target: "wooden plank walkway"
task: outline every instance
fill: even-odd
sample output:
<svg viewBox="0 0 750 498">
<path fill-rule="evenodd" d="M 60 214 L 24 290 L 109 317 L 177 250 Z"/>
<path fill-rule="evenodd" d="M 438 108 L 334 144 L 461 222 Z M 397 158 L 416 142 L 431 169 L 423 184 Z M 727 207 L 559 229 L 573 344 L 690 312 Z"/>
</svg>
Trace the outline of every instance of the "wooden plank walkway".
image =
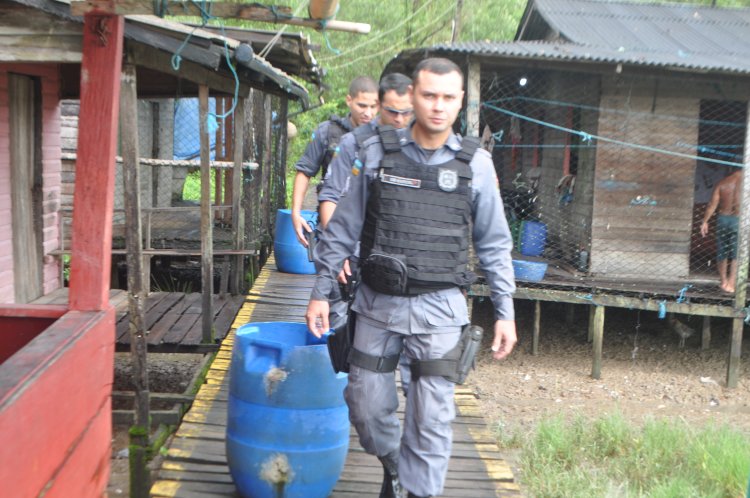
<svg viewBox="0 0 750 498">
<path fill-rule="evenodd" d="M 225 437 L 230 363 L 235 329 L 249 322 L 278 321 L 302 322 L 314 276 L 285 274 L 277 271 L 273 259 L 269 259 L 233 323 L 231 332 L 222 343 L 204 384 L 170 444 L 151 490 L 151 497 L 209 498 L 214 497 L 239 497 L 230 476 L 225 453 Z M 507 463 L 502 459 L 495 441 L 489 432 L 473 394 L 467 389 L 458 388 L 456 392 L 457 418 L 454 423 L 454 443 L 444 496 L 456 498 L 514 497 L 523 496 Z M 364 453 L 352 428 L 349 451 L 343 473 L 330 498 L 364 498 L 378 495 L 382 478 L 382 468 L 376 457 Z M 403 416 L 403 397 L 399 411 Z"/>
<path fill-rule="evenodd" d="M 214 328 L 214 345 L 202 344 L 202 298 L 201 293 L 153 292 L 146 299 L 145 308 L 145 322 L 148 332 L 148 351 L 153 352 L 194 352 L 218 349 L 218 344 L 227 336 L 238 312 L 246 300 L 245 296 L 213 295 Z M 127 291 L 114 289 L 110 291 L 110 301 L 116 309 L 116 347 L 118 351 L 128 351 L 130 346 Z M 66 304 L 68 300 L 68 288 L 61 288 L 33 302 L 37 304 Z"/>
</svg>

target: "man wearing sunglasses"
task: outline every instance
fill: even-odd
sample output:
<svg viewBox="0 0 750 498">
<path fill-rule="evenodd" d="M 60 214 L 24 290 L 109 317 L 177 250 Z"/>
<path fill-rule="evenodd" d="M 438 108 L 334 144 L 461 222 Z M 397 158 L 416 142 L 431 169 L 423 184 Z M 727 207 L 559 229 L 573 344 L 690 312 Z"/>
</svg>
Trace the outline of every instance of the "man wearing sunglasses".
<svg viewBox="0 0 750 498">
<path fill-rule="evenodd" d="M 331 164 L 322 189 L 319 194 L 320 210 L 320 220 L 322 227 L 326 226 L 335 209 L 340 196 L 347 191 L 351 174 L 358 174 L 356 162 L 360 147 L 369 139 L 377 134 L 378 125 L 388 125 L 398 129 L 403 128 L 411 122 L 413 114 L 411 100 L 408 93 L 408 89 L 412 82 L 410 78 L 400 73 L 391 73 L 382 77 L 379 84 L 378 94 L 380 106 L 380 113 L 375 119 L 342 137 L 335 157 Z"/>
</svg>

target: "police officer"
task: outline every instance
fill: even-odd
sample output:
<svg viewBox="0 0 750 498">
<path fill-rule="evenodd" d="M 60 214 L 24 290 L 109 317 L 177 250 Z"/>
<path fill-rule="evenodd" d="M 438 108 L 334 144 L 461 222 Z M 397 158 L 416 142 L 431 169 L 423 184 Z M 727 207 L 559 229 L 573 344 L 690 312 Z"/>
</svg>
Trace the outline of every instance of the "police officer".
<svg viewBox="0 0 750 498">
<path fill-rule="evenodd" d="M 343 136 L 339 144 L 337 155 L 338 159 L 331 163 L 322 188 L 319 194 L 320 210 L 320 221 L 324 228 L 332 214 L 341 195 L 346 192 L 352 174 L 359 174 L 361 162 L 355 162 L 358 158 L 359 150 L 365 141 L 376 134 L 379 125 L 390 125 L 397 129 L 405 127 L 411 120 L 413 113 L 411 99 L 408 90 L 412 82 L 410 78 L 400 73 L 390 73 L 381 78 L 378 90 L 379 114 L 370 122 Z"/>
<path fill-rule="evenodd" d="M 416 66 L 410 91 L 416 121 L 403 130 L 380 129 L 379 134 L 366 142 L 361 152 L 363 167 L 359 175 L 352 176 L 350 190 L 341 199 L 316 249 L 316 259 L 319 269 L 306 314 L 307 327 L 318 337 L 328 330 L 328 295 L 344 262 L 361 239 L 362 281 L 352 306 L 358 317 L 353 347 L 358 360 L 353 358 L 345 395 L 350 412 L 350 418 L 366 451 L 377 456 L 385 468 L 380 497 L 399 497 L 403 486 L 412 498 L 442 494 L 451 451 L 452 437 L 451 422 L 455 418 L 454 385 L 442 375 L 413 376 L 409 389 L 402 437 L 399 425 L 393 360 L 402 350 L 415 367 L 441 357 L 454 350 L 469 319 L 466 300 L 460 288 L 470 285 L 472 277 L 466 269 L 470 225 L 475 251 L 489 285 L 496 318 L 492 348 L 495 360 L 507 357 L 517 342 L 512 295 L 515 289 L 510 254 L 512 243 L 490 154 L 477 148 L 477 142 L 454 135 L 451 128 L 460 110 L 463 97 L 463 75 L 459 67 L 447 59 L 425 59 Z"/>
<path fill-rule="evenodd" d="M 346 103 L 350 111 L 349 115 L 344 118 L 333 116 L 319 125 L 313 134 L 311 142 L 307 146 L 302 156 L 295 165 L 297 171 L 293 186 L 291 216 L 295 233 L 299 241 L 307 248 L 308 243 L 305 237 L 305 232 L 311 232 L 312 228 L 308 224 L 301 216 L 302 205 L 310 179 L 322 170 L 321 179 L 326 176 L 327 168 L 335 154 L 342 136 L 357 127 L 370 122 L 378 112 L 378 87 L 374 80 L 365 76 L 360 76 L 351 81 L 346 98 Z"/>
</svg>

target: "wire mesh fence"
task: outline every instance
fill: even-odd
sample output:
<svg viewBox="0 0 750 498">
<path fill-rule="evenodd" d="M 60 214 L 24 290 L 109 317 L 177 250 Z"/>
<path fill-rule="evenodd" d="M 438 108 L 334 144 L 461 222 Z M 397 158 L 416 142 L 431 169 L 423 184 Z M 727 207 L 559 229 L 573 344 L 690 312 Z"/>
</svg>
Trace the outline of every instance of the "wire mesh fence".
<svg viewBox="0 0 750 498">
<path fill-rule="evenodd" d="M 236 108 L 231 98 L 210 98 L 208 124 L 211 168 L 212 238 L 214 254 L 231 253 L 234 271 L 245 273 L 240 259 L 256 251 L 264 258 L 273 237 L 273 213 L 285 203 L 285 180 L 286 126 L 273 125 L 272 120 L 285 106 L 282 100 L 256 91 L 242 102 L 245 118 L 242 177 L 240 192 L 234 192 L 234 121 Z M 165 256 L 173 261 L 178 252 L 189 252 L 188 260 L 198 259 L 201 243 L 201 210 L 200 135 L 198 98 L 140 100 L 138 106 L 139 128 L 139 162 L 141 218 L 144 248 L 156 257 Z M 63 182 L 59 229 L 61 234 L 61 252 L 69 251 L 71 246 L 77 131 L 77 101 L 67 101 L 63 107 Z M 113 250 L 125 250 L 126 231 L 133 228 L 125 220 L 125 197 L 130 194 L 124 185 L 122 159 L 116 159 L 113 222 Z M 232 211 L 238 195 L 241 199 L 242 217 Z M 235 227 L 234 222 L 243 219 L 243 226 Z M 198 265 L 193 273 L 201 272 Z"/>
<path fill-rule="evenodd" d="M 747 94 L 735 86 L 705 79 L 673 78 L 645 75 L 605 75 L 546 70 L 484 70 L 481 81 L 480 133 L 493 142 L 492 153 L 514 242 L 514 267 L 519 285 L 528 288 L 566 290 L 587 296 L 591 292 L 653 297 L 680 302 L 732 303 L 737 260 L 737 233 L 748 228 L 737 226 L 741 209 L 741 173 L 743 162 L 747 117 Z"/>
</svg>

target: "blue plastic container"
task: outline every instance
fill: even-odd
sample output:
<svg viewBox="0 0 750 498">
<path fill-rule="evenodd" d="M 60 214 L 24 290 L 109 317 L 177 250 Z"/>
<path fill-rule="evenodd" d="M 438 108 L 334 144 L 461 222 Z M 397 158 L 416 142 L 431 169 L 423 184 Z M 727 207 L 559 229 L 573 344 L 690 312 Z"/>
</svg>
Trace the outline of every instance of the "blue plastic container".
<svg viewBox="0 0 750 498">
<path fill-rule="evenodd" d="M 519 240 L 519 250 L 523 255 L 532 256 L 540 256 L 543 252 L 546 245 L 547 228 L 545 223 L 534 221 L 523 221 L 520 229 Z"/>
<path fill-rule="evenodd" d="M 230 472 L 240 494 L 246 498 L 324 498 L 329 496 L 342 472 L 348 449 L 350 426 L 343 391 L 347 381 L 347 374 L 335 374 L 330 363 L 325 337 L 319 340 L 309 333 L 305 324 L 280 322 L 249 323 L 237 329 L 230 370 L 226 450 Z"/>
<path fill-rule="evenodd" d="M 543 262 L 536 262 L 520 260 L 512 260 L 513 269 L 516 280 L 529 281 L 541 281 L 546 273 L 548 264 Z"/>
<path fill-rule="evenodd" d="M 308 258 L 308 253 L 307 248 L 300 243 L 296 237 L 292 223 L 291 214 L 291 210 L 287 209 L 278 209 L 276 217 L 276 232 L 274 242 L 274 251 L 277 268 L 281 271 L 286 273 L 303 274 L 315 274 L 315 269 L 314 265 Z M 314 228 L 317 224 L 318 216 L 316 212 L 303 210 L 300 215 Z"/>
</svg>

